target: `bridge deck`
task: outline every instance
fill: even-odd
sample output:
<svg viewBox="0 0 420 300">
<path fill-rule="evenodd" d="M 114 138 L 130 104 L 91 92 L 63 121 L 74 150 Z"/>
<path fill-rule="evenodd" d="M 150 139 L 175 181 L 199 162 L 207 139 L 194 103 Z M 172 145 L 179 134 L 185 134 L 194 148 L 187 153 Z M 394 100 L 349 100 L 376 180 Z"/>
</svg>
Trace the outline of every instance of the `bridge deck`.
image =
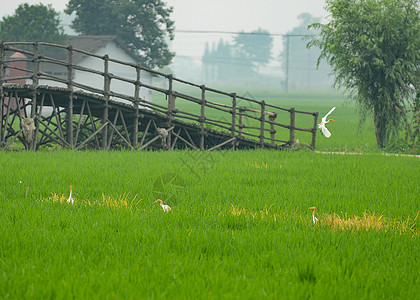
<svg viewBox="0 0 420 300">
<path fill-rule="evenodd" d="M 99 56 L 66 46 L 44 43 L 33 43 L 33 52 L 27 50 L 28 43 L 10 43 L 0 42 L 0 147 L 10 147 L 16 139 L 20 140 L 26 149 L 37 149 L 43 145 L 57 144 L 63 147 L 78 149 L 111 149 L 128 148 L 140 150 L 147 149 L 158 149 L 171 150 L 177 148 L 187 148 L 205 150 L 223 149 L 265 148 L 282 149 L 295 144 L 295 131 L 308 132 L 312 137 L 309 147 L 315 148 L 317 113 L 297 111 L 293 108 L 288 109 L 248 98 L 184 81 L 175 77 L 145 68 L 138 64 L 126 63 L 104 56 Z M 104 70 L 91 69 L 72 63 L 72 57 L 76 52 L 103 61 Z M 141 71 L 149 72 L 165 81 L 167 88 L 147 85 L 140 80 Z M 139 92 L 144 89 L 162 95 L 166 101 L 164 105 L 159 105 L 141 98 Z M 313 116 L 315 125 L 311 128 L 296 127 L 295 117 L 298 113 Z M 55 48 L 46 52 L 63 51 L 69 55 L 67 60 L 50 57 L 40 54 L 39 45 Z M 98 82 L 89 84 L 77 80 L 80 72 L 103 79 L 103 88 L 97 88 Z M 133 70 L 130 78 L 111 73 L 110 66 L 120 65 Z M 64 79 L 45 71 L 50 65 L 56 65 L 66 69 L 68 76 Z M 178 104 L 181 100 L 199 106 L 200 113 L 180 109 Z M 186 94 L 174 88 L 174 83 L 196 89 L 197 93 Z M 290 115 L 290 124 L 283 124 L 276 120 L 279 111 Z M 209 101 L 209 93 L 226 99 L 224 103 Z M 122 82 L 131 89 L 118 90 L 110 82 Z M 10 59 L 11 54 L 18 52 L 29 58 Z M 289 131 L 288 137 L 284 139 L 284 131 Z M 216 111 L 219 117 L 214 117 Z"/>
</svg>

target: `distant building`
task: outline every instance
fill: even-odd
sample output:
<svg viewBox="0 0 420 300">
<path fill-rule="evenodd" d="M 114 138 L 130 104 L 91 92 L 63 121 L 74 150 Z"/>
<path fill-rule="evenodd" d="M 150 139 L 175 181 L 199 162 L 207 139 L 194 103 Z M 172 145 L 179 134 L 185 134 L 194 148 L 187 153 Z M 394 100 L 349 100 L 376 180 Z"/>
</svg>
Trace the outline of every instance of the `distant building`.
<svg viewBox="0 0 420 300">
<path fill-rule="evenodd" d="M 26 76 L 26 72 L 24 71 L 27 67 L 27 62 L 25 61 L 27 58 L 23 53 L 16 52 L 10 56 L 10 66 L 13 68 L 6 68 L 5 73 L 5 78 L 13 78 L 22 77 Z M 9 105 L 9 111 L 15 110 L 18 106 L 16 101 L 21 101 L 14 98 L 10 99 L 9 97 L 4 97 L 4 103 L 5 105 L 2 110 L 4 115 L 8 114 L 7 113 L 7 105 Z M 19 79 L 8 81 L 9 83 L 22 84 L 26 84 L 26 79 L 22 78 L 24 79 Z"/>
<path fill-rule="evenodd" d="M 108 55 L 110 58 L 125 62 L 137 64 L 138 61 L 115 36 L 103 35 L 105 36 L 68 36 L 68 40 L 72 44 L 73 48 L 85 51 L 100 56 Z M 79 70 L 74 70 L 73 79 L 74 82 L 92 87 L 101 90 L 104 88 L 104 80 L 103 76 Z M 73 57 L 73 64 L 86 68 L 92 69 L 103 72 L 104 70 L 104 60 L 80 53 L 74 52 Z M 135 68 L 111 62 L 110 61 L 108 71 L 114 75 L 131 80 L 136 80 L 137 76 Z M 40 63 L 40 70 L 41 72 L 68 80 L 67 68 L 63 66 L 54 65 L 50 63 Z M 110 89 L 113 92 L 131 96 L 134 96 L 135 88 L 133 84 L 121 81 L 122 80 L 112 79 Z M 140 90 L 140 98 L 150 102 L 152 101 L 152 94 L 150 89 L 142 87 Z M 147 85 L 152 85 L 152 74 L 142 70 L 140 81 Z M 65 86 L 67 85 L 47 80 L 41 80 L 38 84 L 43 85 Z M 128 101 L 115 97 L 115 100 L 126 102 Z M 60 59 L 65 60 L 68 58 L 61 58 Z"/>
</svg>

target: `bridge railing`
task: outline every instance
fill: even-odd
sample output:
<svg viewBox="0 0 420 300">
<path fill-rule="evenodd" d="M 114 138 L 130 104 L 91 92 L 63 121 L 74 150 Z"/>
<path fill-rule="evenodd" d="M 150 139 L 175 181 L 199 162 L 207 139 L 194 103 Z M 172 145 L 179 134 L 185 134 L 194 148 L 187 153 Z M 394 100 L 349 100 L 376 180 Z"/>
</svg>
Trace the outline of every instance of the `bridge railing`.
<svg viewBox="0 0 420 300">
<path fill-rule="evenodd" d="M 68 46 L 39 42 L 0 42 L 0 85 L 22 81 L 33 86 L 34 94 L 32 101 L 36 102 L 36 88 L 41 85 L 57 86 L 67 88 L 73 91 L 79 90 L 103 96 L 105 104 L 110 100 L 118 101 L 131 105 L 136 109 L 147 109 L 168 116 L 169 123 L 180 120 L 196 123 L 201 129 L 201 147 L 202 149 L 206 129 L 210 128 L 225 131 L 235 139 L 246 138 L 257 140 L 263 148 L 265 143 L 282 145 L 286 144 L 293 145 L 296 140 L 296 132 L 309 133 L 312 137 L 310 144 L 315 149 L 318 113 L 301 111 L 281 107 L 251 98 L 219 90 L 183 80 L 174 76 L 147 68 L 138 63 L 125 62 L 105 55 L 101 56 Z M 296 127 L 296 115 L 305 115 L 313 118 L 313 122 L 305 121 L 310 127 Z M 70 96 L 68 107 L 68 116 L 73 117 L 73 100 Z M 144 79 L 145 75 L 152 76 L 161 84 L 153 84 Z M 153 93 L 153 101 L 147 101 L 143 91 Z M 108 105 L 104 105 L 104 121 L 107 117 Z M 36 114 L 36 105 L 32 105 L 32 115 Z M 85 65 L 80 65 L 81 58 L 85 61 Z"/>
</svg>

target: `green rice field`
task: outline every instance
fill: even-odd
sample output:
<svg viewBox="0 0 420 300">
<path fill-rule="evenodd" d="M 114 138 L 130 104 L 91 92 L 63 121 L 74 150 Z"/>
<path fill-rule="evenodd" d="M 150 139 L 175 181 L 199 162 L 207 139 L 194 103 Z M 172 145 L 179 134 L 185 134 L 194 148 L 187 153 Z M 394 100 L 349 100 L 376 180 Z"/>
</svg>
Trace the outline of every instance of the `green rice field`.
<svg viewBox="0 0 420 300">
<path fill-rule="evenodd" d="M 317 151 L 285 151 L 261 150 L 200 152 L 187 150 L 167 152 L 157 151 L 76 151 L 67 150 L 28 152 L 20 151 L 0 152 L 0 299 L 376 299 L 418 299 L 420 294 L 420 158 L 414 156 L 390 155 L 376 149 L 373 126 L 368 122 L 358 130 L 358 117 L 355 107 L 338 95 L 295 95 L 284 97 L 266 93 L 266 101 L 278 105 L 323 113 L 336 106 L 331 138 L 317 137 Z M 166 213 L 153 201 L 161 199 L 173 209 Z M 71 184 L 73 188 L 74 205 L 66 203 Z M 317 225 L 312 222 L 312 206 L 316 206 Z"/>
</svg>

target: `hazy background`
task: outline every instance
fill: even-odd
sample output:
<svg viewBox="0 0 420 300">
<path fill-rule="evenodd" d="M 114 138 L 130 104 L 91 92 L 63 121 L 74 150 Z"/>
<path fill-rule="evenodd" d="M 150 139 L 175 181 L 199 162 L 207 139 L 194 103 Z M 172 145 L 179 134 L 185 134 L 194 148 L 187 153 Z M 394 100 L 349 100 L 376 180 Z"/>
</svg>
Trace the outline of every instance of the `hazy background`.
<svg viewBox="0 0 420 300">
<path fill-rule="evenodd" d="M 175 39 L 169 42 L 171 50 L 177 54 L 172 63 L 165 71 L 173 73 L 178 77 L 200 83 L 225 82 L 216 76 L 209 76 L 208 71 L 203 68 L 202 60 L 206 45 L 211 49 L 216 47 L 220 41 L 231 44 L 236 33 L 242 31 L 249 32 L 261 29 L 268 31 L 273 39 L 273 45 L 270 62 L 259 69 L 258 75 L 249 80 L 267 84 L 284 86 L 286 76 L 284 55 L 281 59 L 282 52 L 286 43 L 284 35 L 291 32 L 302 22 L 298 17 L 303 13 L 308 13 L 312 16 L 323 21 L 328 16 L 324 8 L 326 0 L 292 0 L 288 1 L 270 0 L 218 0 L 208 1 L 186 0 L 166 0 L 168 6 L 172 6 L 174 10 L 172 16 L 176 26 Z M 311 88 L 320 86 L 320 80 L 316 81 L 317 73 L 323 73 L 317 77 L 322 78 L 322 86 L 331 86 L 331 80 L 324 80 L 327 69 L 320 72 L 316 70 L 316 55 L 312 55 L 304 61 L 296 62 L 290 57 L 288 77 L 288 84 L 290 88 Z M 69 0 L 13 0 L 0 0 L 0 18 L 13 13 L 18 5 L 25 2 L 31 4 L 43 3 L 44 5 L 51 4 L 56 11 L 63 12 Z M 66 34 L 75 34 L 69 26 L 72 18 L 62 13 L 61 16 Z M 295 57 L 299 57 L 308 50 L 303 49 L 306 42 L 290 49 L 290 54 L 295 53 Z M 222 61 L 227 67 L 232 62 Z M 299 37 L 295 37 L 293 41 L 298 42 Z M 242 62 L 235 61 L 237 65 Z M 299 47 L 298 53 L 295 47 Z"/>
</svg>

